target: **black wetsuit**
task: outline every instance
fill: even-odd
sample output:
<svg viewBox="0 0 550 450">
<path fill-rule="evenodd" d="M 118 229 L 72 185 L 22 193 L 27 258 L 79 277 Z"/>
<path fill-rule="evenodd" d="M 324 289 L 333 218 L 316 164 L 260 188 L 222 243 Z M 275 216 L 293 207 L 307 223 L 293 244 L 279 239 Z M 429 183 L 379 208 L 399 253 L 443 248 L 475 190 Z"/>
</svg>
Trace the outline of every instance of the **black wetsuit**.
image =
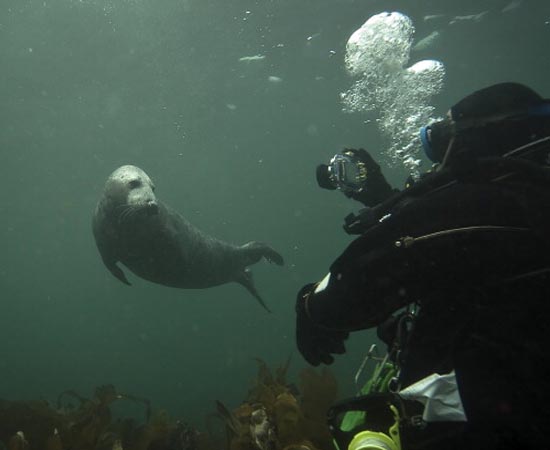
<svg viewBox="0 0 550 450">
<path fill-rule="evenodd" d="M 475 181 L 453 183 L 418 197 L 404 197 L 391 208 L 389 216 L 371 227 L 351 244 L 330 268 L 331 277 L 327 287 L 307 300 L 307 318 L 327 331 L 340 329 L 342 333 L 378 326 L 406 304 L 417 303 L 420 309 L 401 361 L 401 386 L 405 387 L 433 373 L 447 373 L 454 368 L 468 423 L 467 432 L 448 441 L 434 444 L 434 448 L 535 448 L 550 448 L 550 435 L 546 435 L 550 424 L 550 272 L 545 271 L 550 268 L 550 186 L 529 182 L 528 177 L 513 178 L 497 182 Z M 325 354 L 338 353 L 332 344 L 325 348 Z M 300 348 L 300 313 L 297 334 Z"/>
</svg>

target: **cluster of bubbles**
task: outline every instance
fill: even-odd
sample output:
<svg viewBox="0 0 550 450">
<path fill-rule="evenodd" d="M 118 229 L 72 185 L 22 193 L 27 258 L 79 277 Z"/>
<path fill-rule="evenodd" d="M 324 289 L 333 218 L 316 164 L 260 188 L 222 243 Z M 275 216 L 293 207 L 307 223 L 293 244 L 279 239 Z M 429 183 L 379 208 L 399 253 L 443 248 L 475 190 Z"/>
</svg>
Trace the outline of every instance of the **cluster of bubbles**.
<svg viewBox="0 0 550 450">
<path fill-rule="evenodd" d="M 396 12 L 373 15 L 349 38 L 346 48 L 345 62 L 348 73 L 356 79 L 352 87 L 341 95 L 345 112 L 374 112 L 378 114 L 377 120 L 380 131 L 389 142 L 387 153 L 391 162 L 403 164 L 413 177 L 418 176 L 421 162 L 418 156 L 421 146 L 419 131 L 421 127 L 434 121 L 434 107 L 430 105 L 431 97 L 442 90 L 445 71 L 443 63 L 433 60 L 422 60 L 407 68 L 414 34 L 414 27 L 409 17 Z"/>
</svg>

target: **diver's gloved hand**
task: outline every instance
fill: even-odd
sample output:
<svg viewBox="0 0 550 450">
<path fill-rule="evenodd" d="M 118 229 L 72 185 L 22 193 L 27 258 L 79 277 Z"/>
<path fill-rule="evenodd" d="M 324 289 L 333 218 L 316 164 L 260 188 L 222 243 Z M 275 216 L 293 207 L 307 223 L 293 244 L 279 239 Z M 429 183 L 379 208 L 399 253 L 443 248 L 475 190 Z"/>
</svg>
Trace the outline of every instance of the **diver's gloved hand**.
<svg viewBox="0 0 550 450">
<path fill-rule="evenodd" d="M 392 188 L 385 178 L 381 171 L 380 167 L 365 149 L 346 149 L 346 151 L 352 152 L 356 158 L 364 164 L 367 172 L 366 178 L 363 184 L 363 189 L 359 192 L 346 192 L 345 194 L 349 197 L 371 207 L 376 205 L 382 202 L 398 191 Z"/>
<path fill-rule="evenodd" d="M 296 307 L 297 318 L 296 321 L 296 336 L 297 346 L 304 359 L 313 366 L 317 366 L 321 363 L 329 365 L 334 361 L 332 354 L 343 354 L 346 350 L 343 342 L 350 336 L 348 332 L 333 330 L 317 325 L 310 319 L 307 309 L 307 304 L 316 286 L 314 282 L 303 287 L 300 291 L 297 298 Z"/>
</svg>

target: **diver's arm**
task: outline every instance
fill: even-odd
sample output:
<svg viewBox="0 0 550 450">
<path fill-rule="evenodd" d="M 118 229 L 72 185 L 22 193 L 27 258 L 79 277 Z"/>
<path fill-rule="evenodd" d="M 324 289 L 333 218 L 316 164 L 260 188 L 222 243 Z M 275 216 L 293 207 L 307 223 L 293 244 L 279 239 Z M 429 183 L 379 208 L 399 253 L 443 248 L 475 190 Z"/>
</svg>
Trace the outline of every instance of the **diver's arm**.
<svg viewBox="0 0 550 450">
<path fill-rule="evenodd" d="M 445 301 L 459 290 L 485 288 L 492 283 L 498 283 L 542 264 L 532 255 L 540 255 L 540 240 L 528 230 L 528 213 L 520 195 L 494 185 L 458 185 L 398 206 L 390 218 L 372 228 L 353 242 L 331 266 L 330 277 L 323 283 L 304 287 L 297 300 L 298 327 L 314 329 L 315 338 L 298 346 L 308 362 L 317 362 L 331 359 L 328 347 L 323 348 L 323 329 L 327 334 L 342 333 L 377 326 L 394 312 L 409 303 L 434 299 Z M 344 340 L 340 337 L 340 348 L 332 341 L 330 345 L 341 352 Z M 297 337 L 305 334 L 297 328 Z"/>
<path fill-rule="evenodd" d="M 376 226 L 365 235 L 353 242 L 346 250 L 332 265 L 329 273 L 320 282 L 307 284 L 298 293 L 296 307 L 299 325 L 309 323 L 308 328 L 319 327 L 318 337 L 324 333 L 346 333 L 375 326 L 396 309 L 402 306 L 403 300 L 398 297 L 390 300 L 392 289 L 391 280 L 386 276 L 384 268 L 388 263 L 383 261 L 387 250 L 383 242 L 393 242 L 388 237 L 391 227 Z M 364 256 L 371 261 L 368 265 L 373 267 L 367 270 L 370 276 L 366 276 L 362 263 L 356 262 Z M 372 251 L 365 253 L 363 248 L 372 246 Z M 381 301 L 382 295 L 387 301 Z M 398 301 L 398 305 L 393 305 L 394 301 Z"/>
<path fill-rule="evenodd" d="M 352 149 L 346 148 L 341 153 L 337 153 L 331 160 L 329 165 L 323 164 L 319 165 L 316 170 L 316 175 L 317 181 L 320 187 L 325 189 L 332 190 L 340 189 L 347 197 L 358 201 L 369 207 L 373 207 L 384 201 L 399 191 L 392 188 L 385 178 L 378 163 L 374 160 L 366 150 L 362 149 Z"/>
<path fill-rule="evenodd" d="M 332 354 L 341 354 L 345 353 L 344 342 L 350 334 L 346 331 L 329 328 L 324 327 L 311 317 L 308 308 L 309 300 L 313 294 L 318 283 L 312 283 L 303 287 L 299 292 L 296 304 L 296 340 L 298 348 L 303 357 L 311 364 L 317 367 L 320 363 L 331 364 L 334 359 Z"/>
</svg>

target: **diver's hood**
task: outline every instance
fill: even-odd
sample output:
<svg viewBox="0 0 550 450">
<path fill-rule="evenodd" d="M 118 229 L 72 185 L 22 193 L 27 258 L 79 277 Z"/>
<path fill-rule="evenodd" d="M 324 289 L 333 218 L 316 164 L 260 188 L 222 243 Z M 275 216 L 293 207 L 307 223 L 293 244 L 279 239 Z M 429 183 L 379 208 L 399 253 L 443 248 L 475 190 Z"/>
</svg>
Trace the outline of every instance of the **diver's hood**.
<svg viewBox="0 0 550 450">
<path fill-rule="evenodd" d="M 422 132 L 422 139 L 427 156 L 434 162 L 440 162 L 449 158 L 448 151 L 452 148 L 452 156 L 467 153 L 477 157 L 501 156 L 510 151 L 534 141 L 550 135 L 550 100 L 545 100 L 532 89 L 517 83 L 500 83 L 477 91 L 461 100 L 450 109 L 447 118 L 424 128 Z"/>
</svg>

